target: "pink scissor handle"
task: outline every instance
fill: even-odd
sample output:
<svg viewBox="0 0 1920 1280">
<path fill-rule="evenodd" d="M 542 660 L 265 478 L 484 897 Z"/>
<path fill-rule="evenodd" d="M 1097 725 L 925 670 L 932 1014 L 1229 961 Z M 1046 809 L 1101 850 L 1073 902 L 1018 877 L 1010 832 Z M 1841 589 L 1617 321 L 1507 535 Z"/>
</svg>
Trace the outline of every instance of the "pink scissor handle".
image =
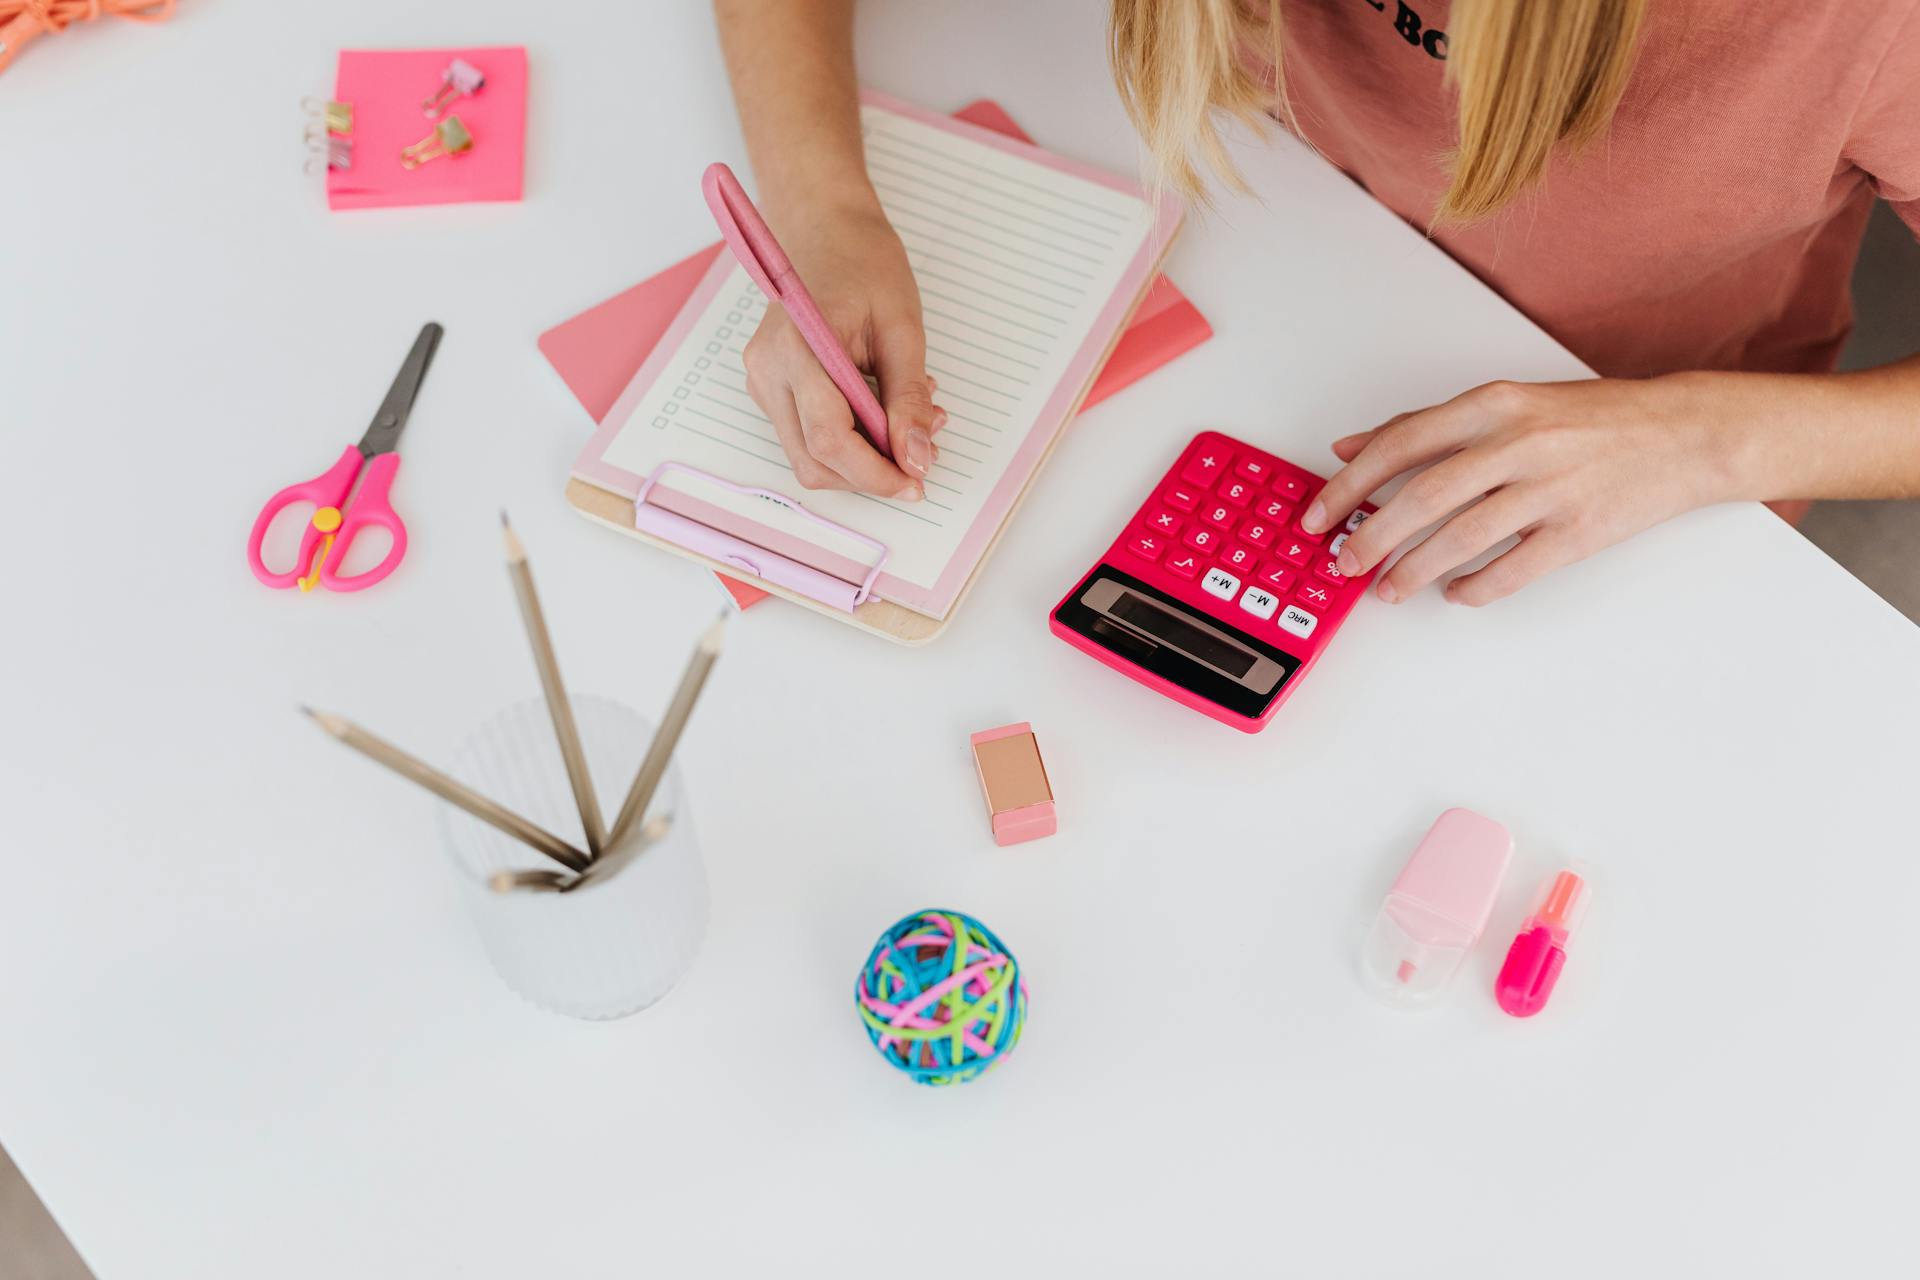
<svg viewBox="0 0 1920 1280">
<path fill-rule="evenodd" d="M 264 539 L 271 524 L 282 510 L 297 503 L 311 503 L 317 511 L 328 508 L 338 509 L 344 502 L 364 459 L 357 446 L 349 446 L 325 474 L 307 481 L 288 486 L 269 499 L 256 518 L 248 543 L 248 563 L 257 580 L 271 588 L 285 589 L 295 586 L 310 570 L 314 549 L 326 535 L 310 520 L 303 532 L 293 567 L 287 572 L 277 573 L 267 568 L 261 556 Z"/>
<path fill-rule="evenodd" d="M 368 461 L 366 473 L 335 535 L 332 546 L 321 567 L 320 585 L 331 591 L 350 592 L 372 586 L 384 579 L 397 567 L 407 548 L 407 534 L 404 524 L 389 502 L 389 492 L 400 461 L 398 453 L 377 454 Z M 391 536 L 391 546 L 385 557 L 371 569 L 349 576 L 337 574 L 357 533 L 368 526 L 385 528 Z"/>
</svg>

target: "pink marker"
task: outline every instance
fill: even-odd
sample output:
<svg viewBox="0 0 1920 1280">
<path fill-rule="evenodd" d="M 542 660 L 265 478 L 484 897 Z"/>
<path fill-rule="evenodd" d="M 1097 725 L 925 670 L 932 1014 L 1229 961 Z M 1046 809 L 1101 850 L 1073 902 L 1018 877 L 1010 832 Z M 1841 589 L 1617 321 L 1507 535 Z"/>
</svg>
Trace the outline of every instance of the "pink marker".
<svg viewBox="0 0 1920 1280">
<path fill-rule="evenodd" d="M 1589 896 L 1586 882 L 1572 870 L 1562 870 L 1547 887 L 1540 902 L 1513 941 L 1495 984 L 1496 1001 L 1505 1012 L 1517 1017 L 1529 1017 L 1545 1006 L 1565 963 L 1565 944 L 1582 916 Z"/>
<path fill-rule="evenodd" d="M 707 167 L 702 180 L 703 193 L 729 248 L 758 288 L 781 305 L 838 389 L 845 396 L 857 421 L 882 455 L 892 459 L 886 414 L 865 378 L 838 339 L 799 278 L 790 261 L 727 164 L 716 162 Z"/>
</svg>

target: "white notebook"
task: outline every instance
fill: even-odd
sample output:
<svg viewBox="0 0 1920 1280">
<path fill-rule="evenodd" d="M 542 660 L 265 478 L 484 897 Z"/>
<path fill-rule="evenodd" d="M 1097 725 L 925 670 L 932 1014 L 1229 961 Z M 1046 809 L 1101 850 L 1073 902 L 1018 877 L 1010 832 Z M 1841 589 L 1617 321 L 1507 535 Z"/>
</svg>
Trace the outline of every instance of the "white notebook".
<svg viewBox="0 0 1920 1280">
<path fill-rule="evenodd" d="M 773 428 L 747 393 L 741 353 L 770 304 L 729 254 L 721 254 L 575 464 L 575 476 L 631 498 L 663 463 L 679 463 L 738 485 L 773 490 L 888 547 L 873 594 L 935 618 L 945 617 L 1149 283 L 1181 216 L 1171 198 L 1152 205 L 1137 185 L 983 129 L 868 92 L 861 109 L 869 170 L 887 215 L 903 240 L 921 292 L 931 372 L 950 420 L 937 437 L 941 453 L 918 504 L 846 492 L 806 491 L 796 484 Z M 766 501 L 700 483 L 676 468 L 649 492 L 649 500 L 853 582 L 863 577 L 875 558 L 869 547 L 834 535 Z"/>
</svg>

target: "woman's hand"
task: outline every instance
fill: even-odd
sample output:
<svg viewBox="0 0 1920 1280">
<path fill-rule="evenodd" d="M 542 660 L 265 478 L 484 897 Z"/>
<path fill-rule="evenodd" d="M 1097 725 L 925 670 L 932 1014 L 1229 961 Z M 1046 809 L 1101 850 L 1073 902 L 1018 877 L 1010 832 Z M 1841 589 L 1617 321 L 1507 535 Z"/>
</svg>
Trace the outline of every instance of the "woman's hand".
<svg viewBox="0 0 1920 1280">
<path fill-rule="evenodd" d="M 851 489 L 896 499 L 917 500 L 924 496 L 924 479 L 939 451 L 931 439 L 947 418 L 931 401 L 935 385 L 925 369 L 925 341 L 919 296 L 903 245 L 874 200 L 849 208 L 790 212 L 775 227 L 802 281 L 856 364 L 879 381 L 878 397 L 886 412 L 892 461 L 880 453 L 858 428 L 850 406 L 781 308 L 771 305 L 744 353 L 748 390 L 774 426 L 800 485 L 810 489 Z"/>
<path fill-rule="evenodd" d="M 1682 374 L 1642 381 L 1598 380 L 1550 384 L 1489 383 L 1432 408 L 1398 416 L 1380 427 L 1335 441 L 1332 449 L 1347 465 L 1333 477 L 1302 519 L 1302 527 L 1317 533 L 1342 521 L 1368 495 L 1405 471 L 1425 467 L 1350 536 L 1338 556 L 1339 570 L 1352 576 L 1370 571 L 1424 527 L 1445 519 L 1436 531 L 1409 550 L 1375 585 L 1381 599 L 1396 603 L 1516 534 L 1521 541 L 1485 566 L 1446 585 L 1448 600 L 1478 606 L 1507 596 L 1533 580 L 1687 510 L 1735 496 L 1736 443 L 1747 421 L 1751 386 L 1738 375 Z"/>
</svg>

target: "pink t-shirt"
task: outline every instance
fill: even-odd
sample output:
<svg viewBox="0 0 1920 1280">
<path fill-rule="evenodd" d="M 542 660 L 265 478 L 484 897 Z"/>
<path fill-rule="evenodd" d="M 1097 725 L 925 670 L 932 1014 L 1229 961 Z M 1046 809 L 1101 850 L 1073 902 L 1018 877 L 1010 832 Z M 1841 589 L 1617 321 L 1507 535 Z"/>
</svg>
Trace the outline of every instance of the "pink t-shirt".
<svg viewBox="0 0 1920 1280">
<path fill-rule="evenodd" d="M 1875 192 L 1920 233 L 1920 0 L 1653 0 L 1638 62 L 1610 133 L 1576 156 L 1557 158 L 1539 187 L 1487 222 L 1436 234 L 1446 250 L 1603 375 L 1632 377 L 1684 369 L 1823 370 L 1830 367 L 1851 325 L 1850 272 Z M 1319 149 L 1385 204 L 1423 230 L 1446 187 L 1441 157 L 1454 140 L 1454 100 L 1443 84 L 1447 0 L 1291 0 L 1286 6 L 1289 87 L 1302 130 Z"/>
</svg>

